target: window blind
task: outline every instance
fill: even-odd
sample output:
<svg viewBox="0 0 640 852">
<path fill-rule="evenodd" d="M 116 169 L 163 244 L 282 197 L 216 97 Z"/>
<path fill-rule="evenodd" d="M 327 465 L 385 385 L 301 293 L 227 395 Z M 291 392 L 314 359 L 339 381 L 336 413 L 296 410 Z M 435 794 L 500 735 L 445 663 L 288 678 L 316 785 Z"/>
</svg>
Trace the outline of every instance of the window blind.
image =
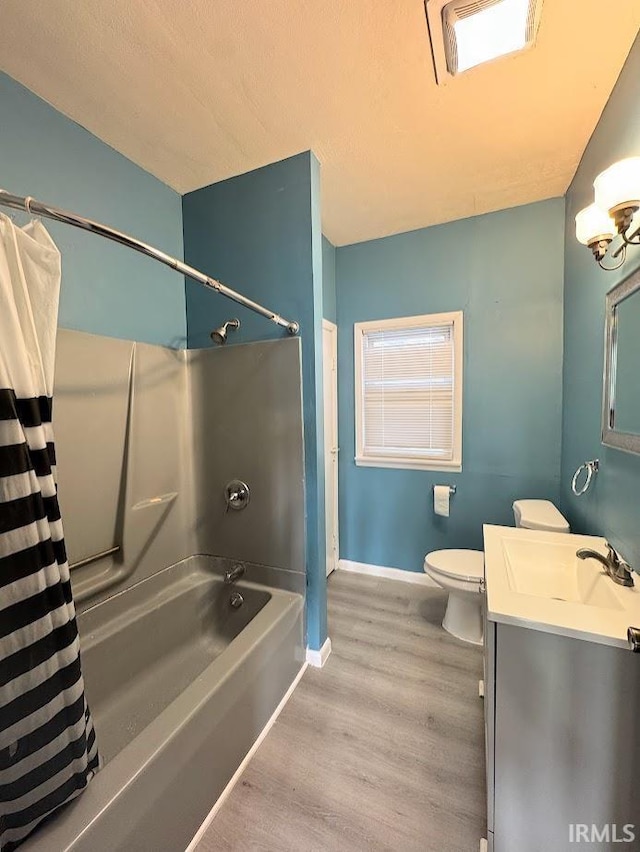
<svg viewBox="0 0 640 852">
<path fill-rule="evenodd" d="M 454 430 L 454 325 L 450 323 L 445 325 L 423 326 L 364 331 L 362 342 L 362 369 L 363 455 L 376 457 L 430 459 L 447 462 L 453 458 Z"/>
</svg>

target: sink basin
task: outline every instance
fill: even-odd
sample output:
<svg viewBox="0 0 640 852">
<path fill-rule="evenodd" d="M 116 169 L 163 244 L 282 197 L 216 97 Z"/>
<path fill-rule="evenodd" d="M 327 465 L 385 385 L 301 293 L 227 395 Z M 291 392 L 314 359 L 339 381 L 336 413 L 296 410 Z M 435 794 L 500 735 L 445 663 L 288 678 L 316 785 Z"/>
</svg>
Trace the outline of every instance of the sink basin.
<svg viewBox="0 0 640 852">
<path fill-rule="evenodd" d="M 615 584 L 598 561 L 592 558 L 581 560 L 575 556 L 579 548 L 589 548 L 605 555 L 607 546 L 603 537 L 484 525 L 486 612 L 487 620 L 621 648 L 628 648 L 627 631 L 630 626 L 640 627 L 640 577 L 635 576 L 636 586 L 627 588 Z"/>
<path fill-rule="evenodd" d="M 503 545 L 509 589 L 515 593 L 605 609 L 624 609 L 612 588 L 613 582 L 598 561 L 592 558 L 581 560 L 576 557 L 576 547 L 574 543 L 556 542 L 543 542 L 533 539 L 503 539 Z"/>
</svg>

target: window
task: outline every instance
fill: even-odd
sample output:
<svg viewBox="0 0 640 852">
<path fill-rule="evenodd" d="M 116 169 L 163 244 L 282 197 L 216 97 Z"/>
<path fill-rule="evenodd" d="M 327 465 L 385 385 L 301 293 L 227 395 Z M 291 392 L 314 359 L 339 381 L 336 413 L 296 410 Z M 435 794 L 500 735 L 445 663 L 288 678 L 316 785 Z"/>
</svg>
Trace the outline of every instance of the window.
<svg viewBox="0 0 640 852">
<path fill-rule="evenodd" d="M 453 312 L 355 324 L 355 366 L 356 464 L 368 466 L 460 471 L 462 467 L 462 398 L 463 312 Z"/>
</svg>

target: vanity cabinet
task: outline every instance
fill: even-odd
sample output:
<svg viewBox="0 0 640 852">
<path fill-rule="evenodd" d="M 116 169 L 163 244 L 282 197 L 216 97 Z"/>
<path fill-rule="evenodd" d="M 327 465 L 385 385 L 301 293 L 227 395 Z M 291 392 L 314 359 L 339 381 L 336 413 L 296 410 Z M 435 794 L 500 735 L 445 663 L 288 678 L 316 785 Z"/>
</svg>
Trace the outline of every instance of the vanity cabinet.
<svg viewBox="0 0 640 852">
<path fill-rule="evenodd" d="M 576 848 L 576 823 L 588 826 L 590 842 L 584 847 L 596 852 L 614 849 L 640 849 L 640 656 L 623 649 L 537 629 L 492 621 L 485 611 L 485 697 L 489 849 L 497 852 L 570 852 Z M 622 842 L 633 833 L 635 841 Z"/>
<path fill-rule="evenodd" d="M 484 645 L 483 651 L 484 704 L 485 752 L 487 805 L 487 823 L 489 852 L 493 851 L 494 823 L 494 774 L 495 734 L 495 646 L 496 624 L 488 619 L 485 596 L 483 608 Z"/>
</svg>

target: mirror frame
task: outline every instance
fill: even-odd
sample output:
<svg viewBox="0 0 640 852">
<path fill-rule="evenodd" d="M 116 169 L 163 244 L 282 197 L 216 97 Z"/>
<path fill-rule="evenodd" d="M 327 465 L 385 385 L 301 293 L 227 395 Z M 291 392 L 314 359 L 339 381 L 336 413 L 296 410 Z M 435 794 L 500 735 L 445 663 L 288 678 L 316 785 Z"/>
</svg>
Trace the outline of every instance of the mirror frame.
<svg viewBox="0 0 640 852">
<path fill-rule="evenodd" d="M 617 306 L 640 289 L 640 268 L 610 290 L 606 296 L 605 343 L 604 362 L 602 416 L 602 443 L 606 446 L 622 450 L 629 453 L 640 454 L 640 435 L 618 431 L 615 427 L 615 420 L 617 348 Z"/>
</svg>

